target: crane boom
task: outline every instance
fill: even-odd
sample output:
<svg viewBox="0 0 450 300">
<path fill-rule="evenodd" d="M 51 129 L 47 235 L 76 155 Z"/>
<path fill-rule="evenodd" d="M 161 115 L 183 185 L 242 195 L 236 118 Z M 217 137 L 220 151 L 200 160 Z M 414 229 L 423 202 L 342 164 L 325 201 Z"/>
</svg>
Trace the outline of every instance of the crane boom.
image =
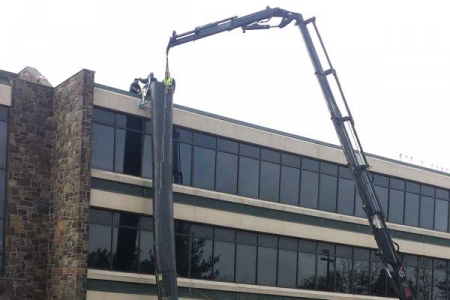
<svg viewBox="0 0 450 300">
<path fill-rule="evenodd" d="M 394 281 L 400 300 L 414 300 L 406 276 L 402 262 L 386 225 L 384 213 L 369 176 L 369 166 L 357 134 L 354 121 L 343 92 L 336 72 L 333 68 L 315 23 L 315 18 L 304 20 L 301 14 L 292 12 L 278 8 L 266 8 L 266 9 L 243 17 L 236 16 L 198 27 L 186 33 L 178 34 L 174 31 L 167 47 L 167 55 L 170 48 L 189 42 L 234 29 L 242 28 L 244 32 L 248 30 L 267 29 L 274 27 L 282 28 L 294 21 L 299 28 L 303 38 L 329 111 L 334 126 L 354 180 L 359 194 L 362 200 L 362 205 L 368 220 L 379 250 L 380 256 L 388 275 Z M 324 70 L 308 27 L 309 23 L 313 25 L 326 58 L 329 68 Z M 334 77 L 344 106 L 344 116 L 333 94 L 328 78 L 331 74 Z M 279 25 L 273 26 L 266 24 L 269 19 L 276 18 L 281 18 Z M 393 268 L 393 275 L 388 269 L 388 264 Z"/>
</svg>

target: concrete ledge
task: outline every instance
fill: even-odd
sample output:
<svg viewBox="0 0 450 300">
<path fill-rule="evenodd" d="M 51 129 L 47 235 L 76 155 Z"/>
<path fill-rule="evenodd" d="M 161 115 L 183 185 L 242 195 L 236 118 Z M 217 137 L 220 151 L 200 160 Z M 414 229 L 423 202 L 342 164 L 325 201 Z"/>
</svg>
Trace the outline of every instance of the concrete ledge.
<svg viewBox="0 0 450 300">
<path fill-rule="evenodd" d="M 130 294 L 122 293 L 103 292 L 99 291 L 91 291 L 87 290 L 86 300 L 157 300 L 158 298 L 157 296 L 147 295 Z M 181 300 L 184 298 L 178 298 Z"/>
<path fill-rule="evenodd" d="M 90 205 L 92 206 L 101 207 L 106 209 L 126 211 L 141 214 L 152 215 L 153 213 L 152 201 L 148 199 L 141 197 L 127 195 L 93 189 L 91 189 L 91 198 Z"/>
<path fill-rule="evenodd" d="M 342 164 L 347 164 L 343 153 L 339 146 L 324 143 L 300 137 L 292 137 L 287 134 L 271 132 L 260 127 L 249 124 L 239 124 L 239 121 L 234 120 L 209 116 L 207 113 L 196 112 L 174 107 L 174 124 L 213 134 L 288 152 L 307 156 Z M 368 155 L 368 160 L 374 172 L 390 175 L 445 188 L 450 188 L 450 175 L 429 171 L 421 167 L 402 163 L 396 163 L 387 159 L 378 158 Z M 135 97 L 103 88 L 95 87 L 94 92 L 94 105 L 104 107 L 110 109 L 149 118 L 151 114 L 148 110 L 139 109 L 138 106 L 139 99 Z"/>
<path fill-rule="evenodd" d="M 356 295 L 336 293 L 294 289 L 276 287 L 262 286 L 244 284 L 220 282 L 182 278 L 178 278 L 178 286 L 183 287 L 224 291 L 244 293 L 251 293 L 271 295 L 291 297 L 301 297 L 311 299 L 319 299 L 333 300 L 335 299 L 344 300 L 367 299 L 382 300 L 393 299 L 391 298 L 379 297 Z M 142 275 L 148 280 L 146 284 L 155 284 L 155 278 L 153 275 L 127 274 L 117 272 L 88 269 L 88 279 L 94 279 L 116 281 L 122 281 L 138 283 L 142 283 Z M 105 299 L 103 298 L 90 298 L 93 299 Z M 129 299 L 127 298 L 116 298 L 119 299 Z M 129 298 L 132 299 L 142 299 L 140 298 Z M 145 298 L 149 300 L 153 298 Z"/>
<path fill-rule="evenodd" d="M 368 221 L 366 219 L 350 216 L 316 210 L 300 207 L 277 203 L 235 195 L 200 189 L 181 185 L 173 184 L 173 190 L 174 192 L 210 198 L 236 203 L 290 212 L 305 215 L 319 217 L 334 220 L 347 222 L 355 224 L 368 225 Z M 116 173 L 94 169 L 92 169 L 92 177 L 147 187 L 152 187 L 152 180 Z M 450 233 L 441 232 L 391 223 L 387 223 L 390 229 L 405 232 L 447 239 L 450 239 Z"/>
<path fill-rule="evenodd" d="M 11 106 L 12 97 L 11 90 L 11 86 L 2 84 L 0 84 L 0 105 Z"/>
</svg>

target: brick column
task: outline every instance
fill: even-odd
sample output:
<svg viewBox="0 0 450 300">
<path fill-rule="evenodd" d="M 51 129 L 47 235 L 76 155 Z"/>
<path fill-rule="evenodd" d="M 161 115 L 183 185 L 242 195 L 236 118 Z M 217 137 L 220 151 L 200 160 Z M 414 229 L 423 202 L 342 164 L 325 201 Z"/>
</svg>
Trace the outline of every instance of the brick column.
<svg viewBox="0 0 450 300">
<path fill-rule="evenodd" d="M 87 273 L 88 235 L 89 231 L 88 216 L 90 197 L 91 154 L 92 132 L 92 120 L 94 81 L 94 71 L 82 70 L 55 88 L 53 111 L 54 126 L 53 131 L 53 142 L 51 188 L 52 192 L 49 223 L 50 233 L 48 269 L 48 287 L 49 299 L 80 300 L 86 298 L 86 292 L 82 289 Z"/>
<path fill-rule="evenodd" d="M 0 280 L 1 294 L 10 299 L 46 299 L 46 284 L 48 255 L 48 216 L 50 200 L 50 180 L 51 168 L 50 163 L 52 143 L 52 121 L 53 89 L 48 87 L 14 78 L 12 82 L 12 105 L 10 109 L 9 125 L 7 189 L 5 231 L 5 277 Z"/>
</svg>

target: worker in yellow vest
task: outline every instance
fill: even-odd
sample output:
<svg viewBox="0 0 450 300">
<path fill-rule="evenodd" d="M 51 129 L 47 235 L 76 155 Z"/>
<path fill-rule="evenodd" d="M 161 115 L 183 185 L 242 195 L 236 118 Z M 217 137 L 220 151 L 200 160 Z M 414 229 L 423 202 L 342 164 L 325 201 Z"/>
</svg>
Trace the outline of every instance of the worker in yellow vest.
<svg viewBox="0 0 450 300">
<path fill-rule="evenodd" d="M 170 72 L 168 71 L 166 71 L 165 75 L 165 79 L 163 81 L 164 86 L 165 84 L 166 89 L 171 89 L 173 94 L 175 93 L 175 89 L 176 85 L 175 80 L 174 78 L 170 77 Z"/>
</svg>

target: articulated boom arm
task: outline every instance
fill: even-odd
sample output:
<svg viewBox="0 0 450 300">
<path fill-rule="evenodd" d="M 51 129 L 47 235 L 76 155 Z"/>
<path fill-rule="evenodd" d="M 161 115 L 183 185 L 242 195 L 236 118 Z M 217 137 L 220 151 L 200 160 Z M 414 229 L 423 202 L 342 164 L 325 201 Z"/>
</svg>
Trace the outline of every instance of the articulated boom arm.
<svg viewBox="0 0 450 300">
<path fill-rule="evenodd" d="M 174 31 L 167 47 L 167 54 L 172 47 L 219 33 L 232 30 L 238 28 L 242 28 L 244 32 L 248 30 L 267 29 L 274 27 L 283 28 L 294 20 L 299 28 L 302 35 L 325 99 L 337 134 L 347 161 L 363 203 L 363 208 L 366 214 L 379 249 L 380 255 L 388 275 L 394 281 L 400 300 L 413 300 L 412 293 L 407 280 L 403 266 L 388 230 L 384 218 L 384 213 L 369 176 L 368 170 L 369 166 L 362 148 L 354 126 L 354 121 L 342 90 L 341 85 L 327 53 L 315 23 L 315 18 L 304 20 L 301 14 L 291 12 L 281 9 L 267 7 L 265 10 L 242 17 L 233 17 L 195 28 L 194 30 L 178 35 Z M 307 26 L 312 23 L 316 32 L 327 61 L 329 69 L 324 70 Z M 334 96 L 328 78 L 329 74 L 334 76 L 344 107 L 345 116 L 343 116 Z M 283 18 L 277 26 L 262 24 L 274 17 Z M 393 277 L 387 268 L 388 264 L 393 268 Z"/>
</svg>

